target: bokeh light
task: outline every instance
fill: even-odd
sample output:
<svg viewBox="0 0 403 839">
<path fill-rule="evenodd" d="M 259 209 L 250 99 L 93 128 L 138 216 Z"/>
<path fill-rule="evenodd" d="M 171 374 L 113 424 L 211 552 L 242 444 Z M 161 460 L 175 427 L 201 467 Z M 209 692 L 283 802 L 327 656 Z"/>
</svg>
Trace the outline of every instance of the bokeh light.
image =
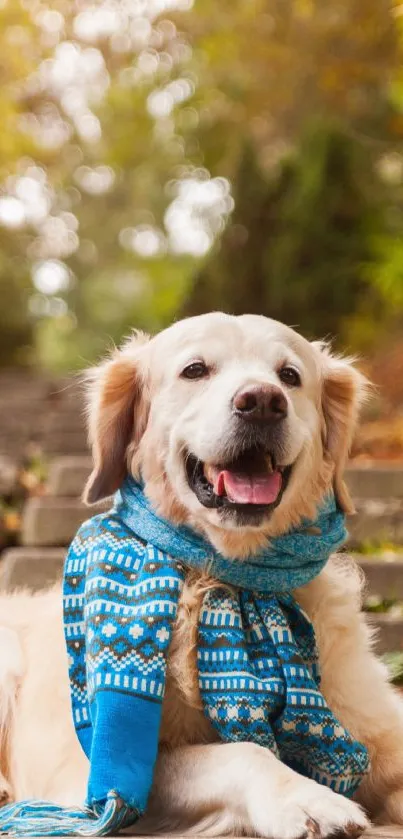
<svg viewBox="0 0 403 839">
<path fill-rule="evenodd" d="M 0 94 L 4 124 L 0 138 L 0 272 L 9 311 L 19 309 L 25 324 L 27 353 L 44 365 L 79 366 L 100 351 L 104 331 L 116 341 L 134 324 L 153 331 L 183 313 L 209 308 L 250 308 L 297 320 L 306 333 L 340 334 L 354 350 L 372 349 L 381 311 L 386 335 L 394 331 L 403 273 L 401 230 L 403 211 L 403 91 L 401 81 L 401 4 L 395 3 L 387 21 L 376 0 L 369 0 L 354 14 L 348 0 L 317 3 L 250 4 L 183 0 L 48 0 L 5 0 L 0 6 L 0 26 L 4 80 Z M 8 358 L 19 357 L 19 350 L 3 347 Z"/>
</svg>

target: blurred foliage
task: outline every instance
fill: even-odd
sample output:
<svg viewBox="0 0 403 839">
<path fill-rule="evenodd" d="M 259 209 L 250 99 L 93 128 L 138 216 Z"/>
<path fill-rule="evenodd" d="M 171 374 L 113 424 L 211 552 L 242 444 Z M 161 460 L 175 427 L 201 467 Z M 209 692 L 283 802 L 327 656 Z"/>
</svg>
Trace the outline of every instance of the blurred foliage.
<svg viewBox="0 0 403 839">
<path fill-rule="evenodd" d="M 18 544 L 20 540 L 23 507 L 28 497 L 45 495 L 45 483 L 47 475 L 47 461 L 42 451 L 36 444 L 30 443 L 22 453 L 19 462 L 13 465 L 12 469 L 8 468 L 11 461 L 7 458 L 0 458 L 0 473 L 2 477 L 0 488 L 0 550 Z"/>
<path fill-rule="evenodd" d="M 383 658 L 386 665 L 389 671 L 391 682 L 399 687 L 403 687 L 403 652 L 399 651 L 384 654 Z"/>
<path fill-rule="evenodd" d="M 396 617 L 401 617 L 403 614 L 403 603 L 396 599 L 385 599 L 375 595 L 368 597 L 364 605 L 364 611 L 375 614 L 380 613 L 387 613 Z"/>
<path fill-rule="evenodd" d="M 369 460 L 374 456 L 383 461 L 403 459 L 403 419 L 398 406 L 395 412 L 388 408 L 388 403 L 382 402 L 374 407 L 380 415 L 375 419 L 367 418 L 365 423 L 361 425 L 354 441 L 352 455 L 355 460 Z M 387 394 L 388 382 L 387 377 L 381 392 Z"/>
<path fill-rule="evenodd" d="M 381 194 L 374 186 L 371 160 L 357 141 L 334 128 L 315 125 L 302 139 L 298 152 L 284 161 L 278 173 L 268 181 L 258 167 L 255 152 L 249 147 L 243 155 L 234 185 L 235 211 L 215 255 L 197 277 L 192 295 L 186 305 L 186 313 L 209 311 L 213 299 L 218 307 L 236 314 L 251 311 L 287 321 L 312 337 L 320 330 L 321 334 L 337 334 L 350 313 L 368 306 L 368 294 L 372 297 L 374 312 L 379 304 L 379 292 L 366 281 L 364 266 L 375 259 L 373 236 L 383 227 Z"/>
<path fill-rule="evenodd" d="M 380 553 L 386 562 L 392 562 L 400 559 L 401 555 L 401 546 L 392 542 L 389 542 L 385 540 L 366 540 L 360 543 L 358 547 L 355 549 L 355 553 L 361 554 L 367 558 L 379 558 Z"/>
<path fill-rule="evenodd" d="M 368 351 L 402 329 L 403 291 L 403 151 L 402 4 L 376 0 L 249 0 L 197 0 L 134 0 L 129 5 L 121 0 L 46 0 L 3 0 L 0 9 L 2 135 L 0 139 L 0 286 L 3 304 L 0 314 L 0 364 L 41 364 L 58 370 L 84 366 L 134 325 L 155 331 L 180 314 L 223 308 L 230 311 L 260 311 L 297 325 L 308 335 L 336 334 L 351 347 Z"/>
</svg>

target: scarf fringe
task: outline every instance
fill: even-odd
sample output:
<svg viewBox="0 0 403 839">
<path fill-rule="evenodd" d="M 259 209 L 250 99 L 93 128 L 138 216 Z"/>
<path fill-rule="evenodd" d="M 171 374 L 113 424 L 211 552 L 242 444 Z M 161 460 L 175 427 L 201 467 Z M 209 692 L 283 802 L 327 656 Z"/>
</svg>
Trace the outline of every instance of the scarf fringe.
<svg viewBox="0 0 403 839">
<path fill-rule="evenodd" d="M 139 811 L 126 805 L 116 792 L 111 792 L 99 813 L 89 807 L 79 808 L 66 808 L 42 801 L 24 801 L 7 805 L 0 809 L 0 835 L 9 834 L 14 837 L 77 836 L 107 836 L 133 824 L 139 817 Z"/>
</svg>

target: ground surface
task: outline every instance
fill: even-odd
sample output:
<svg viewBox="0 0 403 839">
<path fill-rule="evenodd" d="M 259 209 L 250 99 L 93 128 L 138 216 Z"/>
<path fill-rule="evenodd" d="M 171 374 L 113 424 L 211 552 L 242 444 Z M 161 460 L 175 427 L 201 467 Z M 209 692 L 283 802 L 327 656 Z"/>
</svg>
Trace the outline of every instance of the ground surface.
<svg viewBox="0 0 403 839">
<path fill-rule="evenodd" d="M 393 825 L 391 826 L 373 827 L 364 834 L 367 839 L 401 839 L 403 836 L 403 827 Z"/>
<path fill-rule="evenodd" d="M 362 839 L 403 839 L 403 827 L 399 826 L 392 825 L 388 826 L 373 827 L 367 831 L 363 835 Z M 155 839 L 155 837 L 142 836 L 141 839 Z M 175 834 L 175 839 L 183 839 L 185 838 Z M 110 839 L 121 839 L 122 833 L 119 837 L 110 837 Z M 159 835 L 159 839 L 163 839 L 165 838 Z M 192 838 L 197 839 L 197 835 Z"/>
</svg>

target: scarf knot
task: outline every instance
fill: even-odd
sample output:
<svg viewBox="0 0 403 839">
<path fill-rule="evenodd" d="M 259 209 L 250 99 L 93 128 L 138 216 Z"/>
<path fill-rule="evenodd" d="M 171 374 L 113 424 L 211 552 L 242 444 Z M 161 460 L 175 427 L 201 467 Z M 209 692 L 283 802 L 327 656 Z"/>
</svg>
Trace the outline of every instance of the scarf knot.
<svg viewBox="0 0 403 839">
<path fill-rule="evenodd" d="M 368 767 L 368 751 L 347 732 L 331 712 L 320 690 L 319 665 L 313 626 L 290 592 L 317 577 L 330 555 L 345 540 L 344 518 L 332 497 L 327 499 L 314 522 L 304 522 L 300 527 L 272 541 L 261 553 L 246 560 L 230 560 L 217 553 L 207 541 L 187 527 L 176 527 L 156 515 L 138 483 L 128 478 L 109 512 L 93 517 L 81 527 L 67 554 L 64 578 L 64 619 L 69 668 L 73 719 L 79 741 L 90 762 L 86 807 L 67 809 L 43 802 L 23 802 L 0 809 L 0 832 L 11 832 L 16 836 L 103 836 L 134 823 L 146 808 L 156 759 L 168 652 L 187 568 L 204 570 L 227 587 L 218 586 L 205 593 L 199 617 L 197 659 L 200 692 L 204 711 L 222 741 L 251 741 L 269 749 L 289 767 L 345 795 L 352 796 Z"/>
</svg>

